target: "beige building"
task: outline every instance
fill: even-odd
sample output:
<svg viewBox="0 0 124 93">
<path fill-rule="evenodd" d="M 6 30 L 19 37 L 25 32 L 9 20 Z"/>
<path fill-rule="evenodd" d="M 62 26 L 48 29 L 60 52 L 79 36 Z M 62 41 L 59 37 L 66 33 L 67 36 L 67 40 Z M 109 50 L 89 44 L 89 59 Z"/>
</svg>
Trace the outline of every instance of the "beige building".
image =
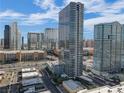
<svg viewBox="0 0 124 93">
<path fill-rule="evenodd" d="M 46 52 L 39 50 L 32 50 L 26 51 L 28 50 L 18 51 L 20 50 L 12 51 L 7 51 L 3 50 L 5 51 L 0 51 L 0 62 L 8 62 L 21 61 L 37 61 L 42 59 L 45 58 L 46 54 Z"/>
</svg>

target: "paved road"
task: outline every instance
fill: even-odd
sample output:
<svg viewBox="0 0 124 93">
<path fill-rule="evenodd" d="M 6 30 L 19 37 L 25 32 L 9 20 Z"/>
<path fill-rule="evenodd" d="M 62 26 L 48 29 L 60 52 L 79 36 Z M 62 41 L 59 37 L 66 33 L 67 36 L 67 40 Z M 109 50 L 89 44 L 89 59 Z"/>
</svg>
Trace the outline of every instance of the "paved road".
<svg viewBox="0 0 124 93">
<path fill-rule="evenodd" d="M 87 77 L 91 78 L 95 83 L 99 84 L 99 86 L 103 86 L 108 85 L 113 86 L 117 85 L 113 82 L 111 82 L 100 77 L 95 75 L 91 75 Z"/>
<path fill-rule="evenodd" d="M 47 74 L 47 73 L 44 69 L 42 73 L 43 75 L 43 80 L 49 90 L 53 93 L 61 93 L 55 86 L 51 81 Z"/>
<path fill-rule="evenodd" d="M 23 62 L 11 64 L 1 65 L 0 68 L 6 70 L 4 71 L 8 71 L 12 70 L 10 71 L 17 70 L 19 71 L 23 68 L 33 67 L 40 68 L 44 68 L 44 65 L 42 65 L 46 63 L 46 61 L 41 61 L 39 62 Z"/>
<path fill-rule="evenodd" d="M 87 76 L 88 78 L 92 79 L 94 83 L 98 84 L 100 86 L 105 86 L 106 85 L 105 82 L 104 82 L 100 80 L 95 77 Z"/>
</svg>

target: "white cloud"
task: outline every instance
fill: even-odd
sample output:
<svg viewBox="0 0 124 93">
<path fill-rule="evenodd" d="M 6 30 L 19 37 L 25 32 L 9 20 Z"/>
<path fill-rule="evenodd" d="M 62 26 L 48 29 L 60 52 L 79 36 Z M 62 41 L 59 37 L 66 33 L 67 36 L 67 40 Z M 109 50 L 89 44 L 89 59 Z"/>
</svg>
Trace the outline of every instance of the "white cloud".
<svg viewBox="0 0 124 93">
<path fill-rule="evenodd" d="M 71 2 L 82 2 L 85 3 L 83 2 L 88 0 L 64 0 L 64 4 L 66 5 L 70 3 Z"/>
<path fill-rule="evenodd" d="M 25 16 L 24 14 L 20 13 L 10 10 L 7 10 L 3 12 L 0 12 L 0 19 L 7 17 L 12 17 L 13 18 Z"/>
<path fill-rule="evenodd" d="M 38 6 L 42 9 L 46 10 L 45 11 L 45 12 L 32 13 L 32 14 L 25 15 L 21 13 L 20 13 L 10 10 L 5 11 L 0 13 L 0 19 L 3 19 L 5 21 L 6 18 L 10 20 L 15 19 L 18 17 L 19 20 L 23 22 L 19 22 L 24 24 L 27 25 L 36 25 L 45 23 L 49 20 L 53 20 L 57 21 L 58 19 L 58 12 L 60 11 L 61 7 L 56 6 L 55 2 L 53 1 L 55 0 L 34 0 L 34 1 L 33 3 Z"/>
<path fill-rule="evenodd" d="M 93 26 L 96 24 L 102 23 L 106 23 L 116 21 L 121 22 L 119 23 L 124 24 L 124 14 L 116 14 L 118 15 L 112 14 L 114 15 L 109 15 L 95 18 L 88 19 L 84 21 L 85 28 L 90 30 L 93 31 Z"/>
<path fill-rule="evenodd" d="M 116 2 L 113 4 L 112 4 L 111 8 L 114 9 L 120 9 L 124 8 L 124 0 L 117 0 L 117 2 Z"/>
<path fill-rule="evenodd" d="M 38 6 L 39 6 L 44 9 L 47 9 L 54 6 L 54 0 L 34 0 L 34 2 L 33 3 Z"/>
<path fill-rule="evenodd" d="M 34 13 L 28 16 L 30 17 L 26 20 L 28 20 L 28 23 L 32 23 L 36 22 L 39 23 L 44 21 L 53 20 L 58 21 L 58 14 L 61 8 L 62 7 L 57 6 L 54 1 L 55 0 L 34 0 L 34 4 L 38 6 L 39 6 L 47 12 L 38 13 Z"/>
<path fill-rule="evenodd" d="M 104 0 L 64 0 L 64 4 L 66 5 L 70 3 L 71 2 L 80 2 L 84 4 L 86 11 L 84 12 L 89 13 L 94 12 L 98 12 L 104 9 L 104 7 L 103 7 L 105 4 Z"/>
<path fill-rule="evenodd" d="M 0 12 L 0 21 L 7 21 L 15 19 L 19 20 L 19 24 L 22 25 L 30 26 L 37 25 L 43 25 L 49 22 L 49 24 L 53 23 L 50 21 L 54 21 L 58 22 L 58 15 L 59 11 L 72 1 L 77 2 L 82 2 L 84 5 L 85 10 L 85 14 L 94 13 L 98 14 L 101 16 L 87 19 L 84 20 L 84 29 L 85 33 L 83 34 L 87 34 L 91 36 L 92 38 L 93 36 L 94 25 L 97 24 L 107 22 L 119 21 L 122 24 L 124 24 L 124 11 L 122 14 L 121 10 L 124 9 L 124 0 L 117 0 L 113 3 L 107 3 L 103 0 L 63 0 L 63 2 L 62 6 L 57 6 L 55 2 L 55 0 L 34 0 L 33 4 L 41 8 L 41 10 L 43 10 L 46 12 L 40 12 L 24 15 L 26 14 L 21 13 L 11 10 L 7 10 L 3 12 Z"/>
<path fill-rule="evenodd" d="M 58 14 L 60 10 L 72 1 L 76 2 L 80 2 L 84 3 L 85 11 L 85 13 L 97 13 L 101 15 L 101 17 L 94 18 L 90 18 L 84 21 L 85 22 L 85 26 L 87 26 L 84 28 L 87 28 L 92 26 L 92 28 L 94 24 L 106 21 L 106 22 L 113 21 L 120 21 L 118 22 L 122 21 L 123 17 L 124 16 L 120 16 L 124 14 L 120 14 L 121 11 L 124 7 L 124 0 L 117 0 L 116 2 L 112 3 L 107 3 L 103 0 L 63 0 L 63 4 L 62 6 L 58 6 L 55 4 L 55 0 L 34 0 L 33 4 L 35 4 L 35 5 L 40 7 L 40 8 L 45 10 L 45 12 L 41 12 L 29 14 L 27 15 L 10 10 L 6 10 L 5 12 L 0 12 L 0 19 L 7 17 L 5 18 L 11 18 L 13 19 L 18 17 L 22 22 L 20 22 L 26 25 L 33 25 L 42 24 L 48 22 L 48 20 L 55 20 L 57 23 L 58 19 Z"/>
<path fill-rule="evenodd" d="M 124 8 L 124 0 L 117 0 L 116 2 L 112 3 L 107 3 L 103 0 L 64 0 L 66 6 L 69 2 L 73 1 L 76 2 L 74 1 L 78 2 L 82 2 L 84 4 L 85 8 L 85 13 L 100 13 L 102 16 L 104 14 L 105 15 L 109 13 L 110 14 L 111 13 L 112 14 L 119 13 L 121 10 L 122 9 Z"/>
<path fill-rule="evenodd" d="M 85 14 L 90 13 L 96 13 L 102 16 L 91 18 L 84 20 L 84 29 L 88 30 L 89 31 L 93 31 L 94 24 L 97 24 L 107 22 L 119 21 L 120 23 L 124 24 L 124 13 L 121 13 L 121 10 L 124 9 L 124 0 L 117 0 L 116 2 L 112 3 L 107 3 L 103 0 L 64 0 L 65 5 L 66 5 L 70 2 L 72 1 L 81 2 L 84 4 L 85 10 Z"/>
<path fill-rule="evenodd" d="M 55 9 L 51 8 L 50 10 L 44 13 L 36 13 L 32 14 L 29 16 L 29 20 L 35 20 L 33 21 L 37 20 L 35 21 L 40 20 L 49 19 L 58 20 L 58 15 L 59 9 L 57 8 L 53 8 Z"/>
</svg>

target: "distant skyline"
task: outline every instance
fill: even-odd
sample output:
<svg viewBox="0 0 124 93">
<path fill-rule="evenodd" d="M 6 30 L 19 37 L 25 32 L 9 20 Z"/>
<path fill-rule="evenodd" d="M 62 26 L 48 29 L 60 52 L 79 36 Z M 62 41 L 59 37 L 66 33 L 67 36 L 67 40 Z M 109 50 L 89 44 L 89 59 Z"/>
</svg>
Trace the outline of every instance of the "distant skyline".
<svg viewBox="0 0 124 93">
<path fill-rule="evenodd" d="M 22 36 L 26 37 L 25 40 L 26 42 L 27 38 L 27 33 L 30 32 L 43 32 L 45 28 L 50 27 L 54 28 L 58 28 L 58 14 L 62 8 L 66 6 L 68 3 L 72 1 L 84 3 L 85 10 L 84 17 L 84 38 L 87 39 L 93 39 L 93 37 L 94 27 L 93 29 L 94 24 L 102 23 L 107 22 L 119 21 L 122 24 L 124 24 L 124 0 L 0 0 L 0 38 L 3 38 L 4 32 L 4 25 L 9 24 L 11 24 L 11 22 L 16 21 L 18 22 L 19 31 L 20 31 Z"/>
</svg>

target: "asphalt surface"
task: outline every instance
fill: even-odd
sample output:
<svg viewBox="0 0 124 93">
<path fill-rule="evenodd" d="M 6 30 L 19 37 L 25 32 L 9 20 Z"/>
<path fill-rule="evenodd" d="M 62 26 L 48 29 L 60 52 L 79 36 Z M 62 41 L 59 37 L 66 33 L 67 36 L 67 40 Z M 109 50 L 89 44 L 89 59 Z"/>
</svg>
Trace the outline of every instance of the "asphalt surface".
<svg viewBox="0 0 124 93">
<path fill-rule="evenodd" d="M 88 76 L 88 78 L 92 79 L 94 83 L 95 83 L 100 86 L 105 86 L 106 85 L 105 82 L 104 82 L 100 80 L 95 77 Z"/>
<path fill-rule="evenodd" d="M 61 93 L 51 81 L 47 74 L 48 73 L 44 70 L 42 71 L 43 77 L 42 78 L 46 86 L 51 92 L 52 93 Z"/>
<path fill-rule="evenodd" d="M 96 83 L 100 86 L 103 86 L 108 85 L 112 86 L 117 85 L 113 82 L 111 82 L 109 81 L 104 79 L 94 75 L 92 77 L 91 75 L 87 77 L 91 78 L 95 83 Z"/>
<path fill-rule="evenodd" d="M 28 68 L 33 67 L 40 68 L 44 68 L 43 65 L 44 63 L 45 65 L 46 61 L 40 61 L 38 62 L 21 62 L 12 64 L 0 65 L 0 69 L 4 69 L 4 71 L 15 71 L 15 70 L 19 71 L 23 68 Z"/>
</svg>

